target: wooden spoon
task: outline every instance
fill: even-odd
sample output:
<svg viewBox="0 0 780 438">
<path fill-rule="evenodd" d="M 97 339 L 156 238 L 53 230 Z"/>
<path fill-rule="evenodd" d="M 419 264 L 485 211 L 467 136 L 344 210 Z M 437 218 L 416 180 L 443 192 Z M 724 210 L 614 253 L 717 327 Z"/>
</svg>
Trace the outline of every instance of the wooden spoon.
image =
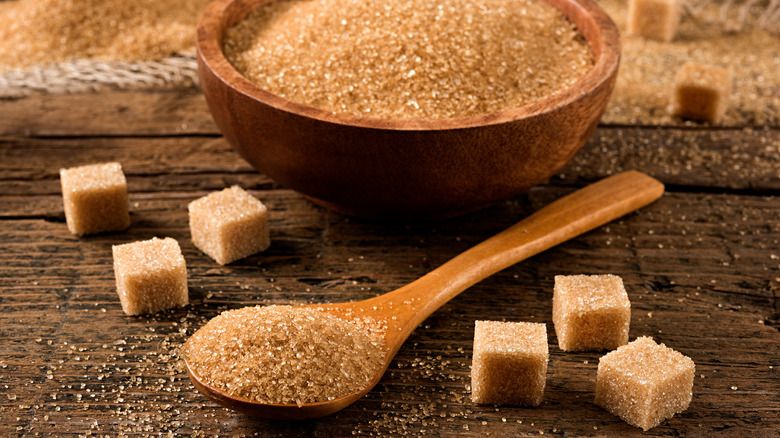
<svg viewBox="0 0 780 438">
<path fill-rule="evenodd" d="M 367 316 L 385 323 L 384 342 L 386 351 L 383 365 L 365 388 L 333 400 L 302 404 L 265 404 L 229 394 L 205 383 L 184 359 L 190 379 L 198 390 L 222 406 L 255 416 L 278 419 L 299 419 L 318 418 L 339 411 L 362 397 L 377 384 L 401 346 L 414 329 L 441 306 L 475 283 L 507 267 L 649 204 L 659 198 L 664 192 L 663 184 L 647 175 L 634 171 L 627 171 L 592 184 L 545 207 L 511 227 L 457 256 L 433 271 L 413 282 L 396 290 L 364 301 L 310 306 L 348 320 Z"/>
</svg>

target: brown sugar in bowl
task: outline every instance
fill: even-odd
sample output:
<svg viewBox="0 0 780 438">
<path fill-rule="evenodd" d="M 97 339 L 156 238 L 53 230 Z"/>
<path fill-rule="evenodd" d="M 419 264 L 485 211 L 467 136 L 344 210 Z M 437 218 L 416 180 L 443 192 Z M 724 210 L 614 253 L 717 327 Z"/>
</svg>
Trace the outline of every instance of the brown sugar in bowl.
<svg viewBox="0 0 780 438">
<path fill-rule="evenodd" d="M 604 111 L 615 82 L 620 56 L 619 31 L 606 13 L 592 0 L 545 0 L 575 24 L 589 45 L 594 57 L 594 66 L 570 87 L 524 106 L 481 115 L 443 119 L 385 119 L 330 112 L 290 101 L 265 91 L 238 73 L 223 55 L 222 47 L 225 31 L 243 19 L 256 8 L 273 0 L 215 0 L 206 9 L 199 22 L 197 37 L 198 65 L 202 88 L 214 120 L 228 142 L 254 167 L 276 181 L 301 193 L 316 203 L 345 214 L 359 217 L 413 220 L 447 217 L 469 212 L 520 193 L 546 180 L 570 161 L 592 133 Z"/>
</svg>

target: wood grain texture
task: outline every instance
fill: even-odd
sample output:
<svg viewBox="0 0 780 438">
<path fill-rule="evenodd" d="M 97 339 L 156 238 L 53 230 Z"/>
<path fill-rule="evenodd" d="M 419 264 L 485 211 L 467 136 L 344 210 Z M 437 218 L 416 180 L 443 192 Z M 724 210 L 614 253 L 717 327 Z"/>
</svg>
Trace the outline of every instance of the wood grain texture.
<svg viewBox="0 0 780 438">
<path fill-rule="evenodd" d="M 52 95 L 34 95 L 20 99 L 0 100 L 0 135 L 40 137 L 139 136 L 180 135 L 219 135 L 200 91 L 195 89 L 152 93 L 132 91 L 101 91 L 99 100 L 92 94 Z"/>
<path fill-rule="evenodd" d="M 163 165 L 180 167 L 179 163 L 192 163 L 203 159 L 226 165 L 222 171 L 254 173 L 244 161 L 237 159 L 214 125 L 203 96 L 194 92 L 115 92 L 103 94 L 97 100 L 89 95 L 39 96 L 0 102 L 0 140 L 5 146 L 0 168 L 5 180 L 19 176 L 26 185 L 35 173 L 43 179 L 55 174 L 57 169 L 42 169 L 30 160 L 43 152 L 27 152 L 39 148 L 70 148 L 83 155 L 74 157 L 71 163 L 81 163 L 85 158 L 111 156 L 125 162 L 137 163 L 145 168 L 156 168 L 158 158 Z M 742 190 L 771 193 L 780 187 L 780 127 L 714 128 L 664 128 L 645 126 L 599 126 L 580 152 L 548 184 L 582 185 L 596 180 L 601 176 L 631 169 L 640 170 L 662 180 L 668 185 L 687 186 L 709 190 Z M 166 183 L 160 178 L 160 189 L 165 190 Z M 182 126 L 180 115 L 190 121 Z M 208 155 L 211 148 L 220 154 Z M 118 108 L 129 108 L 121 113 Z"/>
<path fill-rule="evenodd" d="M 468 216 L 425 224 L 393 225 L 349 219 L 315 206 L 296 193 L 255 172 L 215 132 L 200 96 L 167 92 L 34 97 L 0 103 L 0 334 L 0 436 L 165 435 L 168 431 L 179 436 L 363 436 L 374 435 L 475 436 L 551 436 L 640 436 L 640 431 L 592 404 L 598 353 L 561 353 L 551 322 L 552 277 L 559 274 L 612 273 L 623 277 L 632 303 L 631 339 L 647 334 L 692 358 L 698 365 L 691 408 L 641 436 L 774 436 L 780 427 L 779 325 L 780 239 L 778 168 L 779 129 L 664 129 L 624 126 L 600 127 L 571 164 L 545 184 Z M 306 304 L 366 299 L 403 286 L 479 242 L 589 182 L 630 167 L 643 170 L 667 184 L 667 192 L 657 203 L 509 268 L 477 284 L 442 307 L 413 332 L 376 388 L 346 410 L 320 420 L 291 422 L 257 420 L 226 411 L 199 395 L 190 384 L 175 351 L 191 333 L 222 310 L 256 304 Z M 539 408 L 479 407 L 469 401 L 468 379 L 475 319 L 547 322 L 551 356 L 545 399 Z M 111 268 L 111 244 L 168 235 L 179 240 L 189 269 L 191 303 L 188 308 L 149 317 L 127 317 L 121 311 Z M 265 252 L 222 268 L 190 243 L 185 206 L 194 198 L 232 184 L 241 184 L 270 207 L 272 246 Z M 129 177 L 132 226 L 123 232 L 79 239 L 66 232 L 57 169 L 103 158 L 121 161 Z M 175 132 L 177 110 L 192 117 L 187 129 Z M 108 110 L 124 101 L 134 101 L 123 117 Z"/>
</svg>

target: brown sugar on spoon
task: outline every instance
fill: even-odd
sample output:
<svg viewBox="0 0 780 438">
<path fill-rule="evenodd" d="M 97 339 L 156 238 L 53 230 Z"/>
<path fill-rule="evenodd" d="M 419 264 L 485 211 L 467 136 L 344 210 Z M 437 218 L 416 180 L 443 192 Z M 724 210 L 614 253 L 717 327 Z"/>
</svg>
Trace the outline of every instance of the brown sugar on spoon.
<svg viewBox="0 0 780 438">
<path fill-rule="evenodd" d="M 344 320 L 316 309 L 287 306 L 254 306 L 225 312 L 213 319 L 191 337 L 184 352 L 190 367 L 207 383 L 228 393 L 262 403 L 297 404 L 331 400 L 355 391 L 366 386 L 381 366 L 385 355 L 383 340 L 372 333 L 372 327 Z"/>
</svg>

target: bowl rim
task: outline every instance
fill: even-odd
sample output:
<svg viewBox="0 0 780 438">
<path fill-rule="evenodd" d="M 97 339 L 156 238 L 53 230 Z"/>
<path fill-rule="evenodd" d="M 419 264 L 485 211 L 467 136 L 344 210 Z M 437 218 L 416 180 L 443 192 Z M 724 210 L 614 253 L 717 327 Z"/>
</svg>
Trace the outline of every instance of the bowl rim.
<svg viewBox="0 0 780 438">
<path fill-rule="evenodd" d="M 592 29 L 595 33 L 578 28 L 588 44 L 595 58 L 593 67 L 568 87 L 522 106 L 489 113 L 450 118 L 432 119 L 406 118 L 385 118 L 357 115 L 349 113 L 333 112 L 285 99 L 258 86 L 238 72 L 226 58 L 222 49 L 223 28 L 222 23 L 225 12 L 235 3 L 256 3 L 249 11 L 276 0 L 213 0 L 205 9 L 198 22 L 196 44 L 198 63 L 202 82 L 205 68 L 226 85 L 242 95 L 278 110 L 333 124 L 385 130 L 424 130 L 428 131 L 461 129 L 500 124 L 537 117 L 557 110 L 573 103 L 611 83 L 611 78 L 615 76 L 619 65 L 621 48 L 619 32 L 616 25 L 604 10 L 593 0 L 543 0 L 554 7 L 571 21 L 573 16 L 580 15 L 581 19 L 593 21 Z"/>
</svg>

